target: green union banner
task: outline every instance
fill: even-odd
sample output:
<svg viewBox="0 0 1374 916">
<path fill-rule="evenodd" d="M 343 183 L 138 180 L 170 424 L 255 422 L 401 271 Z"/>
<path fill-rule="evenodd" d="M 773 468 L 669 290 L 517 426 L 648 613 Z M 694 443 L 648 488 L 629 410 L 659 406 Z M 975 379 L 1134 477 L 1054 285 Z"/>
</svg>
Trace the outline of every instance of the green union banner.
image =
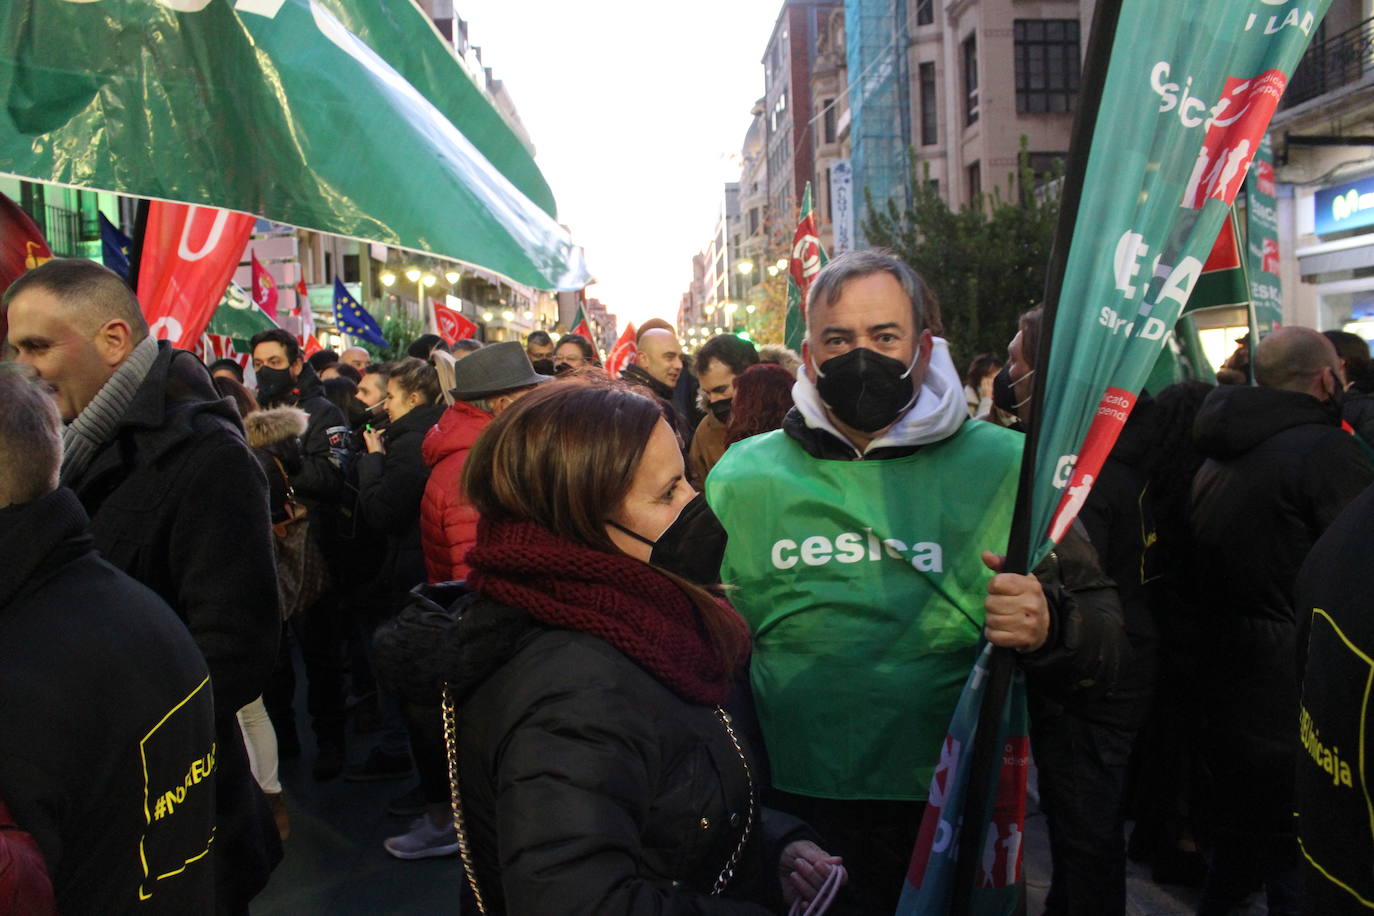
<svg viewBox="0 0 1374 916">
<path fill-rule="evenodd" d="M 529 155 L 414 4 L 401 0 L 14 0 L 0 8 L 0 172 L 42 181 L 238 210 L 280 222 L 466 261 L 540 289 L 579 288 L 588 280 L 579 252 L 553 217 L 553 198 Z"/>
<path fill-rule="evenodd" d="M 1163 346 L 1201 276 L 1206 259 L 1242 185 L 1291 74 L 1329 4 L 1329 0 L 1281 3 L 1265 0 L 1199 3 L 1194 0 L 1123 0 L 1082 184 L 1054 325 L 1044 390 L 1030 519 L 1032 565 L 1047 554 L 1077 514 Z"/>
</svg>

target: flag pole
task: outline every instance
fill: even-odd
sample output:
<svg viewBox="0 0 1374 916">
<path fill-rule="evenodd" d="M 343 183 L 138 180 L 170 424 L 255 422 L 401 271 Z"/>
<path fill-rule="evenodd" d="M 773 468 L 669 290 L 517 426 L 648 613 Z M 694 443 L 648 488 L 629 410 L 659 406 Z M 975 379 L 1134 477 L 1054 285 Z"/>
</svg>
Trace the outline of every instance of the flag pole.
<svg viewBox="0 0 1374 916">
<path fill-rule="evenodd" d="M 1026 432 L 1016 501 L 1003 572 L 1027 573 L 1034 534 L 1030 530 L 1035 458 L 1040 436 L 1053 329 L 1072 241 L 1092 142 L 1123 0 L 1100 0 L 1095 9 L 1084 67 L 1079 107 L 1075 116 L 1055 235 L 1047 270 L 1044 302 L 1033 381 L 1031 418 Z M 989 659 L 989 679 L 972 745 L 968 788 L 959 839 L 950 909 L 955 916 L 972 915 L 973 890 L 983 854 L 984 839 L 1000 755 L 998 731 L 1016 663 L 1014 650 L 994 648 Z"/>
<path fill-rule="evenodd" d="M 1239 216 L 1234 200 L 1231 206 L 1231 215 L 1238 256 L 1238 261 L 1247 297 L 1247 318 L 1249 339 L 1247 364 L 1248 384 L 1253 387 L 1257 384 L 1255 372 L 1255 356 L 1259 342 L 1258 322 L 1253 289 L 1250 283 L 1248 268 L 1249 252 L 1249 237 L 1248 228 L 1242 244 Z"/>
<path fill-rule="evenodd" d="M 130 249 L 130 269 L 127 283 L 137 296 L 139 276 L 149 213 L 150 202 L 146 197 L 137 201 L 135 212 L 135 221 L 132 242 Z"/>
</svg>

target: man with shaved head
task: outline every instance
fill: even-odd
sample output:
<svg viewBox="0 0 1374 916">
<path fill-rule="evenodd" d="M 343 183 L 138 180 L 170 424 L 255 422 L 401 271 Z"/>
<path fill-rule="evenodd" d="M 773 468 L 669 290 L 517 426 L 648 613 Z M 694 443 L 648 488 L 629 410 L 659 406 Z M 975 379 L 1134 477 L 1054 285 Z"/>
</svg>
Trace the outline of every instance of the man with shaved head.
<svg viewBox="0 0 1374 916">
<path fill-rule="evenodd" d="M 344 350 L 340 356 L 340 362 L 351 366 L 361 374 L 365 372 L 371 361 L 370 355 L 367 350 L 360 347 L 351 347 Z"/>
<path fill-rule="evenodd" d="M 675 390 L 684 369 L 681 347 L 675 333 L 660 319 L 650 319 L 637 335 L 638 352 L 633 363 L 622 370 L 620 378 L 646 388 L 662 401 L 685 451 L 690 444 L 693 428 L 680 403 L 675 403 Z"/>
<path fill-rule="evenodd" d="M 1194 480 L 1190 523 L 1197 555 L 1207 572 L 1200 579 L 1208 657 L 1199 694 L 1204 698 L 1206 757 L 1213 780 L 1208 792 L 1214 846 L 1200 914 L 1233 912 L 1257 889 L 1266 888 L 1270 912 L 1296 913 L 1300 881 L 1294 819 L 1294 769 L 1298 752 L 1299 687 L 1307 643 L 1293 601 L 1293 584 L 1308 551 L 1344 507 L 1374 480 L 1374 471 L 1353 438 L 1341 425 L 1341 401 L 1345 384 L 1341 360 L 1327 338 L 1309 328 L 1287 327 L 1270 332 L 1254 351 L 1257 387 L 1224 386 L 1209 394 L 1193 427 L 1197 445 L 1207 459 Z"/>
<path fill-rule="evenodd" d="M 0 301 L 17 361 L 30 367 L 51 394 L 64 421 L 59 483 L 73 491 L 91 520 L 92 542 L 103 558 L 157 593 L 181 618 L 202 653 L 210 674 L 215 714 L 216 831 L 212 851 L 217 912 L 247 912 L 248 902 L 264 885 L 281 852 L 274 821 L 251 774 L 235 713 L 261 695 L 276 653 L 280 624 L 266 479 L 246 443 L 236 408 L 218 395 L 203 364 L 191 354 L 152 337 L 137 300 L 117 274 L 87 259 L 56 259 L 33 269 L 11 284 Z"/>
</svg>

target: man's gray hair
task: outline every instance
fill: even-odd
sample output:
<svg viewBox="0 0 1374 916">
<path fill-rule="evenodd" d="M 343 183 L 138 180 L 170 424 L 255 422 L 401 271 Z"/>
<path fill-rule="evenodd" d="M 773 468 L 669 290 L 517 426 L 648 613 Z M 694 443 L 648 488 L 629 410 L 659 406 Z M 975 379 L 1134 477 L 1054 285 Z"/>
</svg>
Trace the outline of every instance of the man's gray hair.
<svg viewBox="0 0 1374 916">
<path fill-rule="evenodd" d="M 0 361 L 0 507 L 31 502 L 56 489 L 62 453 L 61 420 L 53 397 L 29 368 L 13 361 Z"/>
<path fill-rule="evenodd" d="M 935 299 L 924 280 L 900 258 L 890 251 L 866 249 L 846 251 L 838 255 L 821 270 L 810 287 L 807 304 L 807 323 L 816 305 L 833 306 L 849 281 L 885 272 L 897 279 L 911 304 L 916 334 L 931 326 L 930 318 Z"/>
</svg>

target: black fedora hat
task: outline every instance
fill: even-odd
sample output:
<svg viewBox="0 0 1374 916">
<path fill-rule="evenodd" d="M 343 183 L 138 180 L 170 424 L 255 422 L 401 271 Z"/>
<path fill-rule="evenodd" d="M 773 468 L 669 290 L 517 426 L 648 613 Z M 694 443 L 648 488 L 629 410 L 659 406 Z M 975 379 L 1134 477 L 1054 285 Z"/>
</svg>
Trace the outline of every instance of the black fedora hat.
<svg viewBox="0 0 1374 916">
<path fill-rule="evenodd" d="M 535 372 L 523 347 L 516 341 L 504 341 L 483 347 L 458 360 L 453 369 L 455 385 L 449 392 L 456 400 L 473 401 L 553 380 L 551 376 L 542 375 Z"/>
</svg>

